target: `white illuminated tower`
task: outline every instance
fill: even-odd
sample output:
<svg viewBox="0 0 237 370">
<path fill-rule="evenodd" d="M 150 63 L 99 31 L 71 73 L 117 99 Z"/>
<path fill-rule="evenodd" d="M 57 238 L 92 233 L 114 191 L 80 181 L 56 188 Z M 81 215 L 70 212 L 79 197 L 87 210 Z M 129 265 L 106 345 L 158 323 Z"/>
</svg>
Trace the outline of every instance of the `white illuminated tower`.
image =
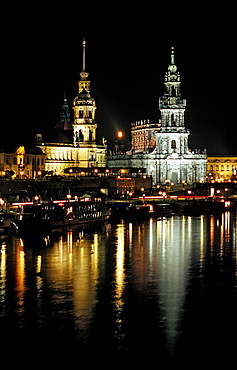
<svg viewBox="0 0 237 370">
<path fill-rule="evenodd" d="M 171 47 L 171 61 L 165 76 L 165 93 L 159 100 L 159 107 L 161 114 L 161 125 L 160 130 L 156 132 L 156 147 L 153 153 L 156 158 L 155 166 L 156 170 L 156 183 L 163 183 L 167 181 L 175 184 L 185 182 L 189 183 L 205 181 L 206 159 L 206 155 L 199 150 L 191 151 L 188 145 L 189 130 L 185 128 L 185 120 L 184 120 L 186 105 L 186 100 L 182 98 L 180 89 L 181 85 L 181 80 L 179 71 L 175 63 L 174 47 Z"/>
<path fill-rule="evenodd" d="M 165 93 L 159 100 L 159 106 L 161 114 L 161 127 L 159 132 L 156 136 L 157 143 L 156 144 L 156 152 L 162 154 L 169 154 L 176 153 L 180 155 L 188 153 L 188 141 L 189 131 L 185 128 L 184 121 L 184 117 L 186 104 L 186 100 L 182 98 L 180 90 L 181 81 L 180 78 L 180 74 L 175 63 L 174 54 L 174 47 L 171 50 L 171 62 L 165 75 Z"/>
<path fill-rule="evenodd" d="M 82 70 L 80 74 L 81 79 L 78 82 L 78 94 L 75 98 L 73 102 L 74 117 L 73 128 L 74 145 L 82 147 L 83 146 L 88 145 L 88 143 L 95 143 L 96 139 L 96 131 L 97 125 L 95 122 L 95 116 L 96 106 L 94 98 L 90 94 L 90 82 L 88 79 L 89 74 L 85 70 L 85 52 L 86 42 L 84 39 L 82 43 L 83 49 L 83 66 Z"/>
</svg>

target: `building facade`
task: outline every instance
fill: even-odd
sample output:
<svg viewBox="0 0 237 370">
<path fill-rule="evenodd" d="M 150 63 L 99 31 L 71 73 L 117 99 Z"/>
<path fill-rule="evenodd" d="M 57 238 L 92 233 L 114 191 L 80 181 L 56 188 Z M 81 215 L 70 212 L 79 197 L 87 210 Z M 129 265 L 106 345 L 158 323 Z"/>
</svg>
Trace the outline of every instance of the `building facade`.
<svg viewBox="0 0 237 370">
<path fill-rule="evenodd" d="M 212 156 L 208 156 L 207 169 L 207 181 L 212 182 L 223 182 L 236 181 L 237 179 L 237 156 L 223 155 L 214 155 Z"/>
<path fill-rule="evenodd" d="M 45 155 L 40 148 L 35 148 L 20 146 L 15 150 L 2 150 L 0 153 L 0 176 L 3 178 L 19 178 L 19 179 L 40 177 L 44 175 L 45 167 Z"/>
<path fill-rule="evenodd" d="M 197 182 L 202 182 L 206 181 L 206 166 L 207 158 L 206 151 L 196 150 L 190 150 L 188 144 L 189 130 L 186 129 L 184 119 L 186 104 L 186 100 L 182 98 L 180 89 L 181 83 L 180 74 L 175 63 L 174 49 L 172 47 L 171 54 L 171 61 L 165 76 L 165 93 L 159 100 L 159 107 L 161 115 L 161 119 L 156 123 L 151 123 L 148 121 L 140 121 L 132 124 L 131 131 L 131 136 L 132 142 L 131 151 L 125 155 L 117 156 L 112 155 L 108 157 L 108 166 L 113 167 L 119 166 L 130 167 L 146 167 L 148 175 L 152 176 L 153 180 L 153 185 L 169 182 L 174 184 L 185 183 L 191 184 Z"/>
<path fill-rule="evenodd" d="M 90 94 L 90 82 L 88 79 L 89 74 L 85 70 L 85 51 L 86 41 L 83 39 L 83 66 L 78 85 L 78 93 L 73 102 L 74 119 L 71 125 L 70 120 L 70 111 L 67 102 L 66 96 L 64 96 L 64 100 L 60 114 L 60 119 L 55 128 L 53 134 L 50 139 L 44 138 L 44 135 L 36 134 L 36 143 L 46 155 L 45 168 L 47 172 L 59 175 L 64 175 L 72 173 L 78 173 L 80 169 L 92 167 L 102 167 L 106 166 L 106 158 L 107 148 L 106 141 L 102 139 L 102 144 L 97 144 L 96 139 L 96 131 L 97 125 L 95 122 L 95 116 L 96 106 L 94 98 Z"/>
</svg>

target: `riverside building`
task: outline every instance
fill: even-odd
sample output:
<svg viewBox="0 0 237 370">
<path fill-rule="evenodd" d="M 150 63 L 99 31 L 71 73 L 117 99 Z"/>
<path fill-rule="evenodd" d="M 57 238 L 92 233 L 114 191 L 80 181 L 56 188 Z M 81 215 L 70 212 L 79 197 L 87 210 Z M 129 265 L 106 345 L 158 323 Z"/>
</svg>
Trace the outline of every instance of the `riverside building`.
<svg viewBox="0 0 237 370">
<path fill-rule="evenodd" d="M 146 168 L 148 175 L 152 176 L 153 181 L 153 185 L 163 184 L 168 182 L 174 184 L 204 182 L 206 181 L 206 169 L 207 157 L 206 150 L 191 150 L 188 145 L 189 131 L 185 126 L 185 119 L 186 101 L 181 94 L 181 80 L 179 71 L 175 62 L 174 48 L 171 49 L 171 61 L 165 76 L 165 91 L 163 96 L 159 98 L 159 107 L 161 115 L 161 119 L 156 123 L 151 123 L 149 120 L 145 121 L 139 121 L 131 124 L 131 150 L 125 154 L 112 153 L 108 158 L 108 167 L 125 167 Z"/>
<path fill-rule="evenodd" d="M 36 136 L 36 145 L 39 146 L 46 155 L 45 166 L 45 170 L 50 173 L 58 175 L 73 174 L 80 174 L 84 169 L 94 167 L 104 167 L 106 164 L 106 155 L 107 147 L 105 139 L 102 144 L 98 144 L 96 140 L 96 133 L 97 125 L 95 119 L 96 106 L 95 99 L 91 96 L 90 89 L 90 82 L 88 79 L 89 74 L 86 70 L 85 65 L 85 52 L 86 42 L 84 39 L 82 43 L 83 51 L 83 65 L 78 84 L 78 93 L 73 102 L 74 117 L 72 124 L 70 121 L 70 111 L 65 94 L 64 99 L 60 114 L 60 119 L 56 126 L 53 130 L 49 130 L 43 134 L 39 132 Z"/>
</svg>

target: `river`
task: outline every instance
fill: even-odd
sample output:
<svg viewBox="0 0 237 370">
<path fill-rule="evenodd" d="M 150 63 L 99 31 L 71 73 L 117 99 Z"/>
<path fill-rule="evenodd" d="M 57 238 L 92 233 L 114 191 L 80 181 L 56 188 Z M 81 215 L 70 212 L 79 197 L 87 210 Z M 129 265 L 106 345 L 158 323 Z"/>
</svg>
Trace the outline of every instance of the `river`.
<svg viewBox="0 0 237 370">
<path fill-rule="evenodd" d="M 0 245 L 0 336 L 1 360 L 5 359 L 9 366 L 22 364 L 26 368 L 34 366 L 78 366 L 79 370 L 98 366 L 113 369 L 122 367 L 180 365 L 190 366 L 217 365 L 233 366 L 235 359 L 237 327 L 237 245 L 236 229 L 237 223 L 235 213 L 226 212 L 217 217 L 206 216 L 195 217 L 176 215 L 168 219 L 152 219 L 142 222 L 128 222 L 108 223 L 95 229 L 62 231 L 54 232 L 46 240 L 12 238 Z"/>
</svg>

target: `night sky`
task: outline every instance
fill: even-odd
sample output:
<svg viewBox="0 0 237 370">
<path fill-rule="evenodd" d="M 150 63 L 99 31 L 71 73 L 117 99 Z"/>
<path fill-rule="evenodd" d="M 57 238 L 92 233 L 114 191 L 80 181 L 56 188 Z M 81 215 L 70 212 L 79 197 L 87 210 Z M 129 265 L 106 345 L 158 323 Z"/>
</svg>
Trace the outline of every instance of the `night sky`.
<svg viewBox="0 0 237 370">
<path fill-rule="evenodd" d="M 82 38 L 86 37 L 86 67 L 91 83 L 91 95 L 95 98 L 97 106 L 96 119 L 98 125 L 97 134 L 98 139 L 104 136 L 110 141 L 114 139 L 117 130 L 124 130 L 127 149 L 130 141 L 130 123 L 137 120 L 148 119 L 155 121 L 159 120 L 158 98 L 164 94 L 164 76 L 170 61 L 170 47 L 175 46 L 176 63 L 180 71 L 182 80 L 181 93 L 187 99 L 186 126 L 191 131 L 189 144 L 191 148 L 207 148 L 209 154 L 214 153 L 237 154 L 235 134 L 235 115 L 236 95 L 234 71 L 236 67 L 234 44 L 234 21 L 231 17 L 232 10 L 215 9 L 207 10 L 193 7 L 180 9 L 178 5 L 154 8 L 132 8 L 129 14 L 126 8 L 102 9 L 85 9 L 87 2 L 82 8 L 66 9 L 65 5 L 57 12 L 49 14 L 45 8 L 30 10 L 20 8 L 6 13 L 7 21 L 2 28 L 2 89 L 3 93 L 1 123 L 5 133 L 1 137 L 1 146 L 14 144 L 23 145 L 33 139 L 38 127 L 51 128 L 57 123 L 64 90 L 67 92 L 69 107 L 77 93 L 77 84 L 82 67 Z"/>
</svg>

